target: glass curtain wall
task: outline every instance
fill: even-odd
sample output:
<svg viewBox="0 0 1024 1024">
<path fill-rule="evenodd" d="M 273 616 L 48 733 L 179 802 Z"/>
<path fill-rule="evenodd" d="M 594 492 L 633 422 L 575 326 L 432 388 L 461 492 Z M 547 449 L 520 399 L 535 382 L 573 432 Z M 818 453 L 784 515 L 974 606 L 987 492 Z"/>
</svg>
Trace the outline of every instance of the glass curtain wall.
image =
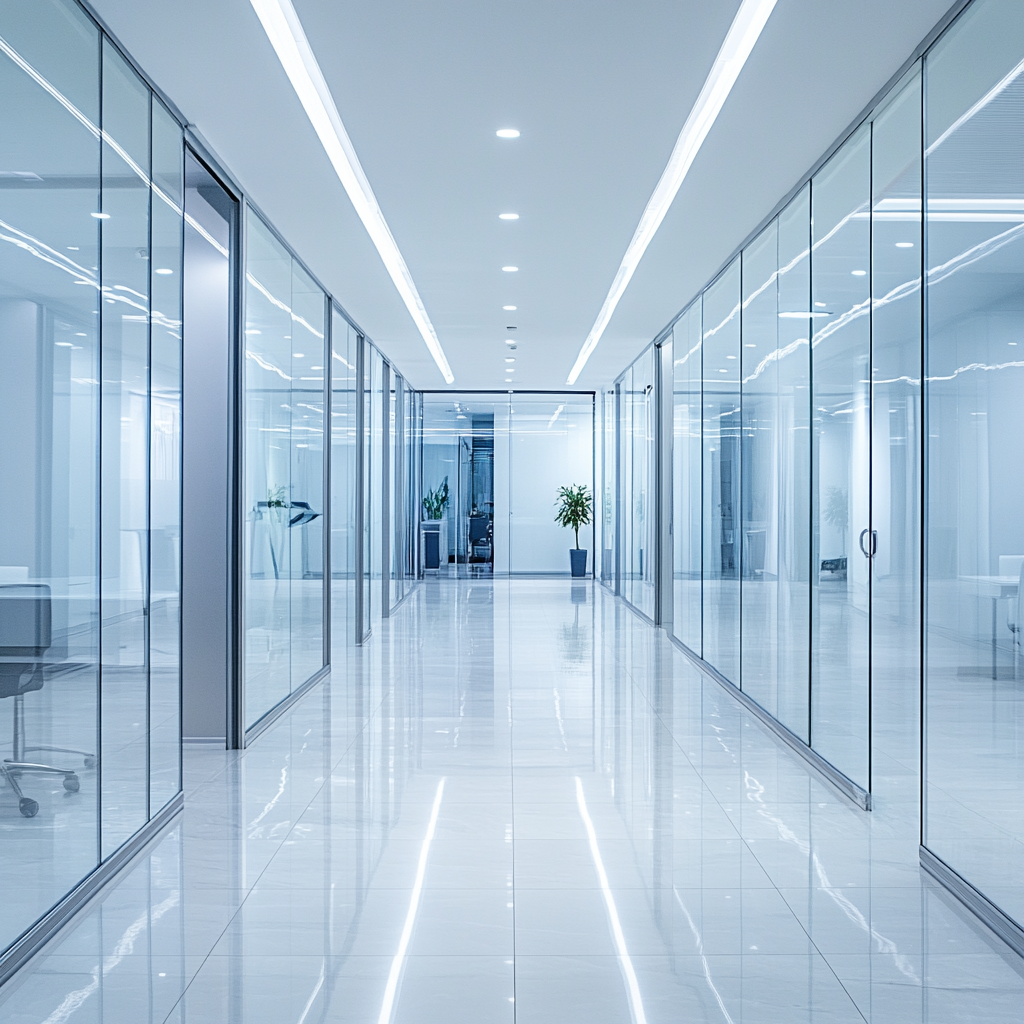
<svg viewBox="0 0 1024 1024">
<path fill-rule="evenodd" d="M 324 450 L 325 366 L 328 358 L 325 295 L 260 218 L 249 208 L 246 214 L 243 499 L 248 519 L 243 545 L 244 710 L 247 729 L 324 667 Z"/>
<path fill-rule="evenodd" d="M 1016 4 L 976 0 L 925 58 L 926 125 L 927 337 L 925 729 L 925 846 L 1018 926 L 1024 926 L 1024 824 L 1019 797 L 1024 784 L 1024 701 L 1022 652 L 1024 589 L 1024 478 L 1019 470 L 1024 424 L 1024 186 L 1024 8 Z"/>
<path fill-rule="evenodd" d="M 0 511 L 0 821 L 4 836 L 0 892 L 0 954 L 180 793 L 180 591 L 181 323 L 183 130 L 79 6 L 64 0 L 41 0 L 0 10 L 0 125 L 5 153 L 0 185 L 0 486 L 8 497 Z"/>
</svg>

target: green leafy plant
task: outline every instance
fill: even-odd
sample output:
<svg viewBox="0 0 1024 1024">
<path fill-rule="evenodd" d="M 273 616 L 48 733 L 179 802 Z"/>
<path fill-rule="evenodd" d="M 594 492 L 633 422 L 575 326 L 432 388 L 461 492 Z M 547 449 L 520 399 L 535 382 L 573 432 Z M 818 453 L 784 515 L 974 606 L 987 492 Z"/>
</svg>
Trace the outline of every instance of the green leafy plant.
<svg viewBox="0 0 1024 1024">
<path fill-rule="evenodd" d="M 441 520 L 449 503 L 449 496 L 448 477 L 446 476 L 442 482 L 436 489 L 428 490 L 422 501 L 423 512 L 425 520 Z"/>
<path fill-rule="evenodd" d="M 287 507 L 287 503 L 285 500 L 285 488 L 282 486 L 280 487 L 268 489 L 266 502 L 268 509 L 281 508 Z"/>
<path fill-rule="evenodd" d="M 849 520 L 849 512 L 846 492 L 837 486 L 829 486 L 826 490 L 826 498 L 825 505 L 822 511 L 822 518 L 845 536 Z"/>
<path fill-rule="evenodd" d="M 578 531 L 581 526 L 589 525 L 592 520 L 592 497 L 586 485 L 571 485 L 559 487 L 556 503 L 555 522 L 562 527 L 573 528 L 576 540 L 575 547 L 579 550 L 579 542 Z"/>
</svg>

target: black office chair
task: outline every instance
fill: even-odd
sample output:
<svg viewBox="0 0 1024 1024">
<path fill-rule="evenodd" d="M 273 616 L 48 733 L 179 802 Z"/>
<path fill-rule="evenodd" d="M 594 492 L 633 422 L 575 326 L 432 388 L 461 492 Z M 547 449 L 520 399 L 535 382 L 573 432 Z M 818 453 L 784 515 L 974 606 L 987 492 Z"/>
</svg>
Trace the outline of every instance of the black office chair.
<svg viewBox="0 0 1024 1024">
<path fill-rule="evenodd" d="M 43 658 L 52 643 L 50 587 L 45 584 L 18 584 L 0 585 L 0 699 L 14 697 L 13 736 L 13 757 L 0 763 L 0 774 L 18 797 L 20 813 L 26 817 L 34 817 L 40 808 L 38 802 L 24 795 L 18 781 L 25 772 L 63 776 L 63 786 L 70 793 L 79 792 L 80 784 L 76 771 L 25 761 L 28 751 L 57 750 L 67 753 L 81 753 L 85 758 L 87 767 L 95 764 L 95 755 L 60 748 L 26 747 L 24 741 L 24 695 L 44 687 Z"/>
<path fill-rule="evenodd" d="M 481 558 L 485 562 L 490 561 L 492 543 L 491 536 L 491 524 L 490 517 L 484 514 L 472 514 L 469 518 L 469 545 L 471 558 Z M 486 551 L 485 555 L 480 556 L 477 551 L 482 548 Z"/>
</svg>

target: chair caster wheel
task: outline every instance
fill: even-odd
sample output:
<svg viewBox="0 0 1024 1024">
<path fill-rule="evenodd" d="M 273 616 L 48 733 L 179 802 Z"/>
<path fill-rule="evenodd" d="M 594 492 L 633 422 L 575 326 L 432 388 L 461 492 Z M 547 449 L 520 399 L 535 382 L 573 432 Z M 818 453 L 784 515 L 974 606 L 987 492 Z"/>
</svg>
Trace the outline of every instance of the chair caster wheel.
<svg viewBox="0 0 1024 1024">
<path fill-rule="evenodd" d="M 70 793 L 77 793 L 80 788 L 80 782 L 77 775 L 65 776 L 63 782 L 64 788 Z"/>
<path fill-rule="evenodd" d="M 19 799 L 19 810 L 22 815 L 28 818 L 34 817 L 38 813 L 39 805 L 37 801 L 27 797 L 23 797 Z"/>
<path fill-rule="evenodd" d="M 97 759 L 95 756 L 86 756 L 84 759 L 84 767 L 87 769 L 91 769 L 96 767 Z"/>
</svg>

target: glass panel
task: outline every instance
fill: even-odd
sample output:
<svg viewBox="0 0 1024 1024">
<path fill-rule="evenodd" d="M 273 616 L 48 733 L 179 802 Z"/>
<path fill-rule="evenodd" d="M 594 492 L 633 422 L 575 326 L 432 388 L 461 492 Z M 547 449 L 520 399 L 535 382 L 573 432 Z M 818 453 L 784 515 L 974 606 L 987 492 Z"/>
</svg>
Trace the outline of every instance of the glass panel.
<svg viewBox="0 0 1024 1024">
<path fill-rule="evenodd" d="M 740 429 L 740 264 L 736 259 L 703 295 L 703 505 L 704 511 L 703 658 L 733 683 L 739 683 L 740 553 L 739 549 Z"/>
<path fill-rule="evenodd" d="M 871 586 L 872 779 L 875 790 L 884 779 L 885 793 L 902 791 L 903 800 L 915 802 L 919 791 L 920 701 L 920 459 L 922 436 L 921 379 L 921 80 L 916 71 L 912 80 L 874 121 L 872 148 L 873 172 L 873 252 L 871 522 L 875 544 Z"/>
<path fill-rule="evenodd" d="M 674 329 L 673 470 L 673 631 L 675 636 L 697 654 L 701 655 L 701 583 L 702 579 L 701 468 L 702 391 L 701 378 L 702 345 L 701 326 L 701 304 L 698 300 L 681 316 Z"/>
<path fill-rule="evenodd" d="M 389 384 L 385 417 L 387 431 L 388 459 L 388 472 L 386 481 L 389 527 L 388 562 L 386 568 L 388 603 L 389 609 L 397 603 L 401 596 L 401 589 L 398 570 L 400 559 L 400 513 L 399 500 L 400 490 L 396 485 L 400 477 L 401 468 L 398 453 L 398 392 L 402 383 L 393 368 L 389 368 Z"/>
<path fill-rule="evenodd" d="M 742 690 L 777 718 L 779 607 L 778 524 L 780 469 L 777 460 L 783 447 L 777 436 L 781 427 L 779 385 L 779 322 L 778 296 L 778 224 L 775 220 L 742 253 L 743 308 L 742 313 L 742 472 L 740 534 L 743 569 L 741 623 Z"/>
<path fill-rule="evenodd" d="M 1024 233 L 1024 164 L 1020 126 L 1024 118 L 1024 78 L 1020 75 L 1024 41 L 1024 5 L 978 0 L 940 41 L 926 61 L 927 157 L 927 418 L 926 845 L 1018 922 L 1024 922 L 1024 824 L 1019 811 L 1024 772 L 1020 738 L 1024 729 L 1022 674 L 1024 527 L 1020 455 L 1024 423 Z"/>
<path fill-rule="evenodd" d="M 593 495 L 593 398 L 589 395 L 513 395 L 510 414 L 510 572 L 566 575 L 570 570 L 569 550 L 577 544 L 573 532 L 556 524 L 554 518 L 558 487 L 569 485 L 583 485 Z M 579 529 L 579 548 L 588 550 L 587 573 L 592 571 L 593 526 L 586 526 Z"/>
<path fill-rule="evenodd" d="M 0 951 L 8 946 L 98 864 L 99 830 L 96 761 L 98 737 L 99 577 L 98 526 L 99 488 L 98 440 L 99 402 L 98 278 L 100 189 L 98 137 L 6 55 L 0 55 L 0 120 L 5 178 L 0 181 L 0 219 L 5 224 L 0 263 L 0 489 L 7 499 L 0 504 L 0 758 L 47 763 L 75 771 L 80 790 L 67 793 L 61 775 L 0 776 L 2 869 L 0 873 Z M 99 33 L 74 3 L 41 1 L 0 6 L 0 37 L 94 124 L 99 120 Z"/>
<path fill-rule="evenodd" d="M 105 857 L 134 834 L 148 819 L 148 763 L 149 679 L 148 649 L 149 551 L 149 351 L 150 289 L 149 90 L 107 40 L 103 49 L 103 122 L 107 139 L 102 155 L 103 194 L 101 263 L 102 269 L 101 436 L 102 716 L 102 852 Z"/>
<path fill-rule="evenodd" d="M 369 553 L 368 572 L 370 601 L 367 621 L 368 625 L 380 619 L 383 593 L 383 537 L 382 530 L 385 526 L 383 518 L 384 458 L 384 363 L 381 354 L 371 345 L 369 349 L 369 416 L 370 456 L 368 465 Z"/>
<path fill-rule="evenodd" d="M 615 588 L 615 543 L 616 521 L 615 511 L 616 495 L 616 408 L 614 387 L 602 391 L 600 397 L 601 407 L 601 444 L 602 452 L 601 518 L 600 522 L 602 543 L 601 579 L 605 584 Z"/>
<path fill-rule="evenodd" d="M 810 376 L 809 317 L 778 317 L 777 326 L 778 363 L 776 421 L 774 428 L 776 469 L 773 540 L 770 546 L 777 560 L 777 718 L 804 741 L 809 742 L 810 716 L 810 522 L 811 500 Z M 810 187 L 806 185 L 778 217 L 778 309 L 784 313 L 821 310 L 810 305 Z"/>
<path fill-rule="evenodd" d="M 811 746 L 856 783 L 869 790 L 868 600 L 868 561 L 858 540 L 869 527 L 870 421 L 869 372 L 870 340 L 869 294 L 870 284 L 870 127 L 865 125 L 851 137 L 812 182 L 813 282 L 813 311 L 828 314 L 812 320 L 813 412 L 813 564 Z"/>
<path fill-rule="evenodd" d="M 632 521 L 630 533 L 630 586 L 626 597 L 634 606 L 650 617 L 654 614 L 655 544 L 656 514 L 653 475 L 655 465 L 654 452 L 654 366 L 655 352 L 653 347 L 634 362 L 632 369 L 631 400 L 631 504 L 626 512 Z"/>
<path fill-rule="evenodd" d="M 291 301 L 292 345 L 290 510 L 288 532 L 291 550 L 291 689 L 297 689 L 324 665 L 324 519 L 324 414 L 325 314 L 325 295 L 293 259 Z"/>
<path fill-rule="evenodd" d="M 635 407 L 633 384 L 635 366 L 631 366 L 621 378 L 619 386 L 619 430 L 617 442 L 619 457 L 620 519 L 619 550 L 619 595 L 631 601 L 636 569 L 634 555 L 634 480 L 633 467 L 634 447 L 632 442 Z"/>
<path fill-rule="evenodd" d="M 288 531 L 291 478 L 291 443 L 292 323 L 290 314 L 291 260 L 286 250 L 252 211 L 247 211 L 244 392 L 245 416 L 243 506 L 248 513 L 247 535 L 243 542 L 243 627 L 245 639 L 244 685 L 245 723 L 249 727 L 290 693 L 291 629 L 290 589 L 292 552 Z"/>
<path fill-rule="evenodd" d="M 245 558 L 243 613 L 246 640 L 245 717 L 248 728 L 318 670 L 324 664 L 323 551 L 323 431 L 326 297 L 251 209 L 247 215 L 245 369 L 244 503 L 249 510 L 250 526 Z"/>
<path fill-rule="evenodd" d="M 151 259 L 152 323 L 151 327 L 150 528 L 151 597 L 150 602 L 150 814 L 160 809 L 180 788 L 180 711 L 181 505 L 182 276 L 179 270 L 182 260 L 183 145 L 181 127 L 158 101 L 153 104 L 153 184 Z"/>
<path fill-rule="evenodd" d="M 339 668 L 346 662 L 346 648 L 352 645 L 355 634 L 355 553 L 356 447 L 355 418 L 356 406 L 355 351 L 356 337 L 351 327 L 338 311 L 333 309 L 331 340 L 331 379 L 332 397 L 331 420 L 331 549 L 332 571 L 332 663 Z"/>
</svg>

